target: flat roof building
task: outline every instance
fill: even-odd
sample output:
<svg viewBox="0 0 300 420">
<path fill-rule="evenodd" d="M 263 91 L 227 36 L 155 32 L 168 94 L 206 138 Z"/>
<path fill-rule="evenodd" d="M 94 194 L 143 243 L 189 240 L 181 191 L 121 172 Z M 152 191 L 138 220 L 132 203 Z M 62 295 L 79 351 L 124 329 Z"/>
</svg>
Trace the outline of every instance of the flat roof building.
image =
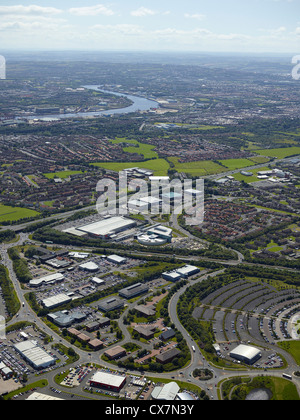
<svg viewBox="0 0 300 420">
<path fill-rule="evenodd" d="M 113 235 L 130 229 L 136 226 L 136 221 L 122 217 L 116 216 L 114 217 L 110 217 L 94 223 L 86 225 L 77 228 L 75 229 L 79 231 L 90 236 L 97 237 L 105 239 L 105 238 L 109 239 Z"/>
<path fill-rule="evenodd" d="M 36 392 L 34 392 L 25 400 L 30 401 L 63 401 L 63 399 L 52 396 L 46 395 L 47 394 L 43 394 Z"/>
<path fill-rule="evenodd" d="M 162 276 L 165 280 L 174 282 L 179 280 L 182 278 L 186 279 L 193 275 L 197 274 L 201 271 L 200 270 L 199 268 L 194 266 L 187 265 L 183 267 L 175 270 L 171 272 L 166 272 L 162 274 Z"/>
<path fill-rule="evenodd" d="M 149 288 L 146 284 L 141 283 L 137 283 L 135 284 L 130 286 L 119 291 L 119 295 L 127 299 L 131 299 L 132 298 L 148 292 Z"/>
<path fill-rule="evenodd" d="M 99 266 L 93 262 L 89 262 L 79 265 L 79 269 L 83 270 L 84 271 L 93 272 L 97 272 L 99 270 Z"/>
<path fill-rule="evenodd" d="M 43 300 L 42 299 L 42 304 L 45 308 L 50 310 L 57 307 L 71 302 L 73 300 L 68 295 L 64 294 L 59 294 Z"/>
<path fill-rule="evenodd" d="M 187 265 L 184 267 L 180 268 L 176 270 L 178 274 L 180 274 L 182 278 L 187 278 L 194 275 L 199 273 L 200 271 L 201 270 L 197 267 L 195 266 Z"/>
<path fill-rule="evenodd" d="M 55 364 L 55 359 L 40 347 L 39 347 L 35 341 L 25 341 L 14 345 L 14 347 L 18 353 L 20 353 L 23 358 L 32 366 L 37 370 L 44 369 Z"/>
<path fill-rule="evenodd" d="M 90 379 L 90 384 L 92 387 L 96 387 L 103 388 L 117 392 L 118 392 L 122 389 L 126 382 L 126 376 L 116 375 L 100 371 L 99 371 Z"/>
<path fill-rule="evenodd" d="M 112 263 L 117 264 L 122 264 L 126 263 L 127 259 L 123 257 L 116 255 L 111 255 L 107 257 L 107 260 Z"/>
<path fill-rule="evenodd" d="M 43 285 L 47 285 L 47 284 L 59 282 L 64 280 L 65 278 L 63 274 L 59 273 L 54 273 L 56 274 L 52 274 L 35 279 L 31 280 L 30 279 L 29 285 L 32 287 L 39 287 Z"/>
<path fill-rule="evenodd" d="M 100 302 L 98 306 L 99 310 L 103 312 L 107 312 L 112 311 L 123 308 L 124 306 L 124 301 L 115 297 L 110 297 L 100 301 Z"/>
<path fill-rule="evenodd" d="M 168 281 L 175 282 L 181 279 L 181 275 L 175 271 L 171 271 L 173 272 L 166 272 L 162 274 L 163 279 L 164 279 Z"/>
<path fill-rule="evenodd" d="M 230 352 L 230 357 L 250 365 L 254 364 L 257 360 L 261 358 L 262 355 L 260 350 L 254 347 L 241 344 L 234 349 Z"/>
<path fill-rule="evenodd" d="M 86 319 L 86 314 L 79 312 L 74 312 L 70 313 L 67 311 L 60 311 L 50 314 L 48 314 L 47 317 L 53 323 L 61 328 L 65 328 L 70 326 L 74 323 L 79 323 Z"/>
</svg>

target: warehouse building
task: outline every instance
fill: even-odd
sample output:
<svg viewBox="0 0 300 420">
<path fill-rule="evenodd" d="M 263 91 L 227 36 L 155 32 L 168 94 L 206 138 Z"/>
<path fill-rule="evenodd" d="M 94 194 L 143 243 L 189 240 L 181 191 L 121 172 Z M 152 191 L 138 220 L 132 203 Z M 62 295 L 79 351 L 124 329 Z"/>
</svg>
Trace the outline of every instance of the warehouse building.
<svg viewBox="0 0 300 420">
<path fill-rule="evenodd" d="M 59 294 L 46 299 L 42 300 L 42 304 L 45 308 L 50 310 L 57 307 L 71 302 L 72 300 L 72 298 L 65 294 Z"/>
<path fill-rule="evenodd" d="M 201 270 L 197 267 L 189 265 L 186 265 L 186 266 L 176 270 L 181 276 L 183 278 L 188 278 L 194 275 L 199 273 L 200 271 Z"/>
<path fill-rule="evenodd" d="M 63 281 L 65 278 L 63 274 L 59 273 L 54 273 L 56 274 L 49 274 L 51 275 L 41 277 L 41 278 L 30 280 L 29 285 L 32 287 L 39 287 L 43 285 L 53 284 L 54 283 Z"/>
<path fill-rule="evenodd" d="M 92 272 L 90 273 L 97 272 L 99 270 L 99 266 L 93 262 L 89 262 L 79 265 L 79 269 L 83 271 Z"/>
<path fill-rule="evenodd" d="M 35 341 L 25 341 L 14 345 L 15 350 L 33 367 L 38 370 L 44 369 L 49 367 L 55 365 L 56 360 L 40 347 L 39 347 Z"/>
<path fill-rule="evenodd" d="M 162 274 L 163 279 L 164 279 L 169 282 L 175 282 L 180 280 L 181 279 L 181 275 L 176 271 L 171 271 L 173 272 L 166 272 Z"/>
<path fill-rule="evenodd" d="M 136 226 L 136 221 L 129 219 L 124 217 L 116 216 L 114 217 L 107 217 L 100 221 L 90 224 L 76 228 L 76 230 L 85 234 L 89 236 L 104 239 L 108 239 L 112 236 L 130 229 Z"/>
<path fill-rule="evenodd" d="M 234 349 L 230 352 L 230 357 L 231 357 L 237 360 L 250 365 L 254 364 L 262 356 L 261 351 L 254 347 L 245 345 L 240 345 Z"/>
<path fill-rule="evenodd" d="M 107 257 L 107 261 L 111 262 L 111 263 L 120 265 L 126 263 L 127 259 L 123 257 L 116 255 L 111 255 Z"/>
<path fill-rule="evenodd" d="M 180 388 L 176 382 L 171 382 L 161 387 L 155 387 L 151 395 L 151 396 L 153 400 L 157 400 L 174 401 L 178 394 L 180 390 Z"/>
<path fill-rule="evenodd" d="M 120 299 L 114 297 L 110 297 L 101 301 L 98 306 L 99 310 L 103 312 L 107 312 L 116 310 L 121 309 L 124 307 L 124 301 Z"/>
<path fill-rule="evenodd" d="M 131 299 L 132 298 L 148 292 L 149 288 L 146 284 L 138 283 L 135 284 L 130 286 L 119 291 L 119 295 L 127 299 Z"/>
<path fill-rule="evenodd" d="M 43 394 L 36 392 L 34 392 L 25 400 L 30 401 L 63 401 L 63 399 L 52 396 L 46 395 L 47 394 Z"/>
<path fill-rule="evenodd" d="M 162 274 L 162 276 L 165 280 L 175 282 L 181 279 L 186 279 L 200 272 L 199 268 L 194 266 L 186 265 L 187 266 L 178 269 L 171 272 L 166 272 Z"/>
<path fill-rule="evenodd" d="M 90 386 L 99 388 L 103 388 L 116 392 L 120 392 L 120 391 L 124 386 L 126 382 L 126 377 L 120 375 L 116 375 L 100 371 L 99 371 L 91 378 L 90 382 Z"/>
</svg>

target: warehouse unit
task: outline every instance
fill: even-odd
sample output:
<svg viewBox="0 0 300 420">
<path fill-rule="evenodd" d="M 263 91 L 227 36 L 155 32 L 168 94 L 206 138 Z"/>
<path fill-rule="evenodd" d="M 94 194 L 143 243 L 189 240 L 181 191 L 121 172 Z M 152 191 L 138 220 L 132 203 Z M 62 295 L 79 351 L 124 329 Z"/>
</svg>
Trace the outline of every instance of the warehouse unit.
<svg viewBox="0 0 300 420">
<path fill-rule="evenodd" d="M 127 259 L 123 257 L 116 255 L 111 255 L 107 257 L 107 261 L 111 262 L 111 263 L 120 265 L 126 263 Z"/>
<path fill-rule="evenodd" d="M 151 396 L 153 400 L 157 400 L 174 401 L 178 394 L 180 390 L 180 388 L 176 382 L 171 382 L 161 387 L 155 387 L 151 395 Z"/>
<path fill-rule="evenodd" d="M 107 312 L 112 311 L 119 309 L 122 309 L 124 306 L 124 301 L 120 299 L 114 297 L 110 297 L 101 301 L 98 306 L 99 310 L 103 312 Z"/>
<path fill-rule="evenodd" d="M 130 286 L 119 291 L 119 295 L 127 299 L 131 299 L 132 298 L 148 292 L 149 288 L 146 284 L 138 283 L 135 284 Z"/>
<path fill-rule="evenodd" d="M 68 295 L 64 294 L 59 294 L 43 300 L 42 303 L 42 304 L 45 308 L 50 310 L 57 307 L 71 302 L 73 300 Z"/>
<path fill-rule="evenodd" d="M 32 366 L 38 370 L 44 369 L 49 367 L 55 365 L 56 360 L 40 347 L 38 345 L 35 341 L 24 341 L 26 342 L 19 343 L 14 345 L 15 350 Z"/>
<path fill-rule="evenodd" d="M 194 275 L 199 273 L 200 271 L 201 270 L 197 267 L 189 265 L 186 265 L 186 266 L 176 270 L 178 274 L 180 274 L 182 278 L 188 278 Z"/>
<path fill-rule="evenodd" d="M 90 236 L 105 239 L 109 239 L 113 235 L 130 229 L 136 226 L 136 221 L 122 217 L 116 216 L 114 217 L 109 217 L 97 222 L 76 228 L 76 230 Z"/>
<path fill-rule="evenodd" d="M 262 356 L 261 351 L 254 347 L 245 345 L 240 345 L 234 349 L 230 352 L 230 357 L 231 357 L 237 360 L 250 365 L 254 364 Z"/>
<path fill-rule="evenodd" d="M 103 388 L 114 391 L 114 392 L 118 392 L 122 389 L 126 382 L 126 377 L 120 375 L 116 375 L 100 371 L 99 371 L 91 378 L 90 382 L 90 386 L 94 387 Z"/>
<path fill-rule="evenodd" d="M 181 279 L 181 275 L 175 271 L 171 271 L 173 272 L 166 272 L 162 274 L 163 279 L 165 279 L 167 281 L 175 282 Z"/>
<path fill-rule="evenodd" d="M 175 270 L 171 272 L 166 272 L 162 274 L 162 276 L 165 280 L 174 282 L 179 280 L 183 278 L 184 279 L 186 279 L 200 272 L 200 268 L 193 266 L 187 265 L 183 267 Z"/>
<path fill-rule="evenodd" d="M 65 278 L 63 274 L 59 273 L 55 273 L 47 276 L 44 276 L 37 279 L 30 280 L 29 285 L 32 287 L 39 287 L 43 285 L 53 284 L 54 283 L 63 281 Z"/>
<path fill-rule="evenodd" d="M 99 270 L 99 266 L 93 262 L 89 262 L 79 265 L 79 269 L 83 271 L 92 272 L 90 273 L 97 272 Z"/>
</svg>

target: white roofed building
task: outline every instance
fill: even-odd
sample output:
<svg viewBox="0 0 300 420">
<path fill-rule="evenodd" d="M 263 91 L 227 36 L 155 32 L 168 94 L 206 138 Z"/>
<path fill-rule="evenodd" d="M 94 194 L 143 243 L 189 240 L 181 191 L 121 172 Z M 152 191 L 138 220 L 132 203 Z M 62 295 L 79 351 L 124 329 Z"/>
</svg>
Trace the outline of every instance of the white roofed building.
<svg viewBox="0 0 300 420">
<path fill-rule="evenodd" d="M 76 230 L 80 231 L 87 235 L 104 239 L 108 239 L 112 236 L 116 234 L 130 229 L 136 226 L 136 221 L 129 219 L 124 217 L 116 216 L 114 217 L 109 217 L 97 222 L 76 228 Z"/>
<path fill-rule="evenodd" d="M 177 384 L 176 382 L 171 382 L 162 387 L 155 387 L 151 395 L 154 400 L 159 400 L 174 401 L 176 397 L 180 390 L 180 388 Z"/>
<path fill-rule="evenodd" d="M 231 357 L 237 360 L 245 363 L 250 365 L 254 364 L 257 360 L 261 358 L 262 355 L 260 350 L 254 347 L 241 344 L 234 349 L 230 352 L 230 357 Z"/>
<path fill-rule="evenodd" d="M 55 364 L 55 359 L 40 347 L 39 347 L 35 341 L 25 341 L 14 345 L 14 346 L 18 353 L 20 353 L 25 360 L 36 369 L 41 370 L 39 369 L 44 369 Z"/>
<path fill-rule="evenodd" d="M 105 372 L 99 371 L 90 379 L 90 384 L 92 387 L 96 387 L 108 389 L 113 391 L 118 392 L 122 389 L 126 382 L 126 377 L 120 375 L 107 373 Z"/>
</svg>

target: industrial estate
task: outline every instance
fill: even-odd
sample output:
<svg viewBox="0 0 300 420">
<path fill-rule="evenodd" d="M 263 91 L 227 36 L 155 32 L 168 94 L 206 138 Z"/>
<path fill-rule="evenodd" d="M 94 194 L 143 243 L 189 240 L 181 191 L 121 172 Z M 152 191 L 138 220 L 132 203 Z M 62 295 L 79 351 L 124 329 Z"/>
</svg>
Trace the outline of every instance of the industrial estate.
<svg viewBox="0 0 300 420">
<path fill-rule="evenodd" d="M 144 64 L 133 55 L 130 63 L 113 54 L 105 61 L 97 55 L 87 65 L 75 56 L 65 62 L 53 55 L 46 59 L 34 54 L 7 57 L 6 79 L 0 81 L 0 255 L 0 319 L 5 325 L 5 331 L 0 330 L 0 396 L 5 400 L 79 400 L 159 402 L 168 401 L 195 404 L 205 400 L 300 400 L 300 133 L 299 104 L 300 84 L 291 78 L 288 65 L 278 56 L 264 62 L 252 57 L 248 67 L 237 57 L 224 57 L 217 65 L 212 57 L 179 58 L 167 55 L 162 61 L 150 55 Z M 202 223 L 189 225 L 187 211 L 177 212 L 179 204 L 184 196 L 199 212 L 198 199 L 203 198 Z M 113 198 L 99 188 L 99 180 L 116 187 Z M 120 172 L 126 175 L 127 202 L 121 199 Z M 100 199 L 107 205 L 107 214 L 96 211 Z M 182 191 L 179 186 L 189 180 L 190 188 Z M 170 213 L 161 211 L 167 204 Z M 155 191 L 149 187 L 157 182 Z"/>
</svg>

